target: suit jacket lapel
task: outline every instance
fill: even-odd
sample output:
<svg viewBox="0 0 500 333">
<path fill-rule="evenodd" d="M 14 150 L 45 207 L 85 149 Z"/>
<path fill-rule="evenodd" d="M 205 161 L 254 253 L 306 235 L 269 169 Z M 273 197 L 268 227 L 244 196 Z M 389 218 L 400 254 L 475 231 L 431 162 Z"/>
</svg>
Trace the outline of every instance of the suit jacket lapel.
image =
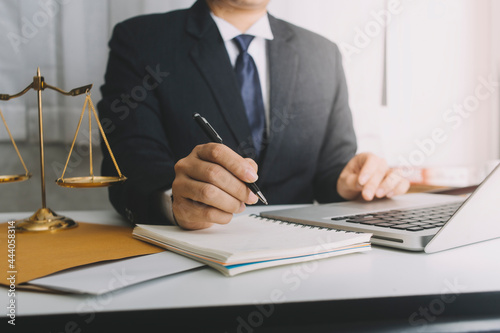
<svg viewBox="0 0 500 333">
<path fill-rule="evenodd" d="M 191 51 L 191 55 L 192 59 L 207 82 L 219 106 L 221 112 L 229 128 L 238 144 L 238 149 L 240 154 L 246 146 L 252 145 L 251 132 L 246 115 L 235 74 L 230 62 L 224 43 L 218 31 L 216 24 L 210 16 L 209 9 L 204 0 L 196 2 L 190 10 L 187 22 L 186 28 L 188 32 L 199 39 Z"/>
<path fill-rule="evenodd" d="M 275 39 L 267 43 L 270 74 L 270 120 L 268 138 L 268 144 L 259 174 L 262 179 L 272 169 L 275 159 L 279 158 L 280 148 L 286 127 L 291 118 L 290 110 L 291 106 L 299 61 L 298 56 L 290 41 L 295 34 L 288 27 L 269 14 L 270 25 Z"/>
</svg>

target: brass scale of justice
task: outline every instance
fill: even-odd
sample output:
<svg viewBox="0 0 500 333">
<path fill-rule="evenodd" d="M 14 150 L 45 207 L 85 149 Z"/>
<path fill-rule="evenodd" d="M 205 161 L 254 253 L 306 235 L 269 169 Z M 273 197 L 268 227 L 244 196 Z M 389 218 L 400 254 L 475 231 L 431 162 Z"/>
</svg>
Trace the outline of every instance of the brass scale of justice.
<svg viewBox="0 0 500 333">
<path fill-rule="evenodd" d="M 45 173 L 42 95 L 43 89 L 50 89 L 67 96 L 78 96 L 84 94 L 86 95 L 84 104 L 73 141 L 61 177 L 55 181 L 59 186 L 71 188 L 89 188 L 109 186 L 116 183 L 125 181 L 126 177 L 121 172 L 115 159 L 96 112 L 90 96 L 90 91 L 93 85 L 91 84 L 73 89 L 67 92 L 46 83 L 38 67 L 37 75 L 33 77 L 33 81 L 30 85 L 20 92 L 14 95 L 0 94 L 0 101 L 7 101 L 22 96 L 32 89 L 38 92 L 39 143 L 40 155 L 41 187 L 42 207 L 35 212 L 31 217 L 22 220 L 16 221 L 16 229 L 20 231 L 26 231 L 33 232 L 63 230 L 76 227 L 78 223 L 67 217 L 59 215 L 46 206 Z M 64 178 L 65 173 L 79 132 L 86 109 L 88 109 L 89 137 L 89 152 L 90 176 L 80 177 Z M 92 145 L 92 113 L 96 121 L 103 139 L 119 176 L 95 176 L 93 170 Z M 1 110 L 0 111 L 0 116 L 10 138 L 12 144 L 24 169 L 25 173 L 16 175 L 0 175 L 0 183 L 4 183 L 24 181 L 32 177 L 25 164 L 20 153 Z"/>
</svg>

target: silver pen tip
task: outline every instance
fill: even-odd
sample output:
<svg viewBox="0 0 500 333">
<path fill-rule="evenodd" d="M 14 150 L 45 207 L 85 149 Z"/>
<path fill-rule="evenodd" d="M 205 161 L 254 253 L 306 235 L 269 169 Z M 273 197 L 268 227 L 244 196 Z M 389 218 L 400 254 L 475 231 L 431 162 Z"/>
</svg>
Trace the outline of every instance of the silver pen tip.
<svg viewBox="0 0 500 333">
<path fill-rule="evenodd" d="M 258 194 L 257 195 L 260 200 L 266 205 L 268 205 L 268 202 L 262 193 L 260 191 L 256 193 Z"/>
</svg>

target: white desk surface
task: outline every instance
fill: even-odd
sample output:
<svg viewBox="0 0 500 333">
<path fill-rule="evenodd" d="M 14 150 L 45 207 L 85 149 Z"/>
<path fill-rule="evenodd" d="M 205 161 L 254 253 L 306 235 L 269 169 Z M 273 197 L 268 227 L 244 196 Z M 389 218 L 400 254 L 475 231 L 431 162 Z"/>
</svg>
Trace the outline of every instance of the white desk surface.
<svg viewBox="0 0 500 333">
<path fill-rule="evenodd" d="M 302 264 L 264 269 L 229 278 L 207 267 L 150 281 L 99 296 L 79 295 L 59 295 L 22 291 L 17 293 L 18 315 L 33 315 L 162 309 L 211 306 L 242 305 L 267 303 L 359 299 L 402 296 L 452 294 L 500 291 L 500 238 L 434 254 L 416 253 L 377 247 L 366 253 L 352 254 Z M 117 213 L 110 211 L 74 211 L 61 213 L 78 221 L 119 225 L 127 224 Z M 25 217 L 30 213 L 0 213 L 0 221 Z M 256 207 L 245 212 L 250 213 L 262 211 L 264 207 Z M 1 298 L 6 299 L 8 294 L 4 288 Z"/>
</svg>

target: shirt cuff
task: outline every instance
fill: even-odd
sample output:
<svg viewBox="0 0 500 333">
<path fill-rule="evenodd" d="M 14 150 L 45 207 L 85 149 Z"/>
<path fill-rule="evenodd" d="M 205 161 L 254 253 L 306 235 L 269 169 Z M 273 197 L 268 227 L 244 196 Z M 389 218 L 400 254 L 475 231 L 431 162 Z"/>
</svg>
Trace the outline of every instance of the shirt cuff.
<svg viewBox="0 0 500 333">
<path fill-rule="evenodd" d="M 176 226 L 178 226 L 178 224 L 174 216 L 173 211 L 173 202 L 172 189 L 167 190 L 161 193 L 161 201 L 163 214 L 165 215 L 168 221 L 172 224 Z"/>
</svg>

